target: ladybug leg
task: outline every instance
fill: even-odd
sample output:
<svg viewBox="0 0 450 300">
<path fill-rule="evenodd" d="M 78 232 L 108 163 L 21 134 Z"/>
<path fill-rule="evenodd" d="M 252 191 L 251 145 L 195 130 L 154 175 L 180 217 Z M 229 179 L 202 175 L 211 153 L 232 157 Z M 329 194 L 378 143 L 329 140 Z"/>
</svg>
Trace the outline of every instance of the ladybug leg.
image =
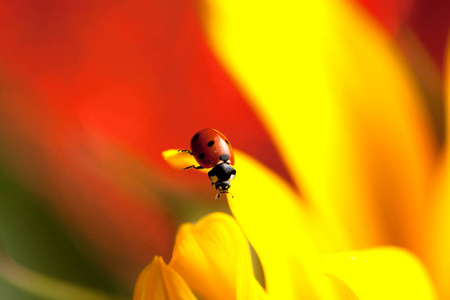
<svg viewBox="0 0 450 300">
<path fill-rule="evenodd" d="M 190 165 L 192 166 L 185 167 L 184 170 L 191 169 L 189 168 L 200 169 L 204 169 L 204 167 L 200 166 Z"/>
<path fill-rule="evenodd" d="M 191 151 L 192 150 L 186 149 L 179 149 L 178 152 L 186 152 L 190 154 L 191 155 L 193 155 Z"/>
</svg>

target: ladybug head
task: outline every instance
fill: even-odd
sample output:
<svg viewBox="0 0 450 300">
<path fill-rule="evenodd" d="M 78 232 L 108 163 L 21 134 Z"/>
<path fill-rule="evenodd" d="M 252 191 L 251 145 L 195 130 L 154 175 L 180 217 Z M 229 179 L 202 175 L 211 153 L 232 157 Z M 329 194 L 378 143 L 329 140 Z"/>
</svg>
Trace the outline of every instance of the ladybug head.
<svg viewBox="0 0 450 300">
<path fill-rule="evenodd" d="M 230 181 L 219 181 L 215 183 L 215 187 L 218 192 L 223 193 L 227 193 L 229 188 L 230 188 Z"/>
<path fill-rule="evenodd" d="M 228 189 L 230 188 L 230 181 L 219 181 L 215 183 L 214 184 L 217 193 L 215 199 L 216 199 L 220 198 L 221 194 L 225 194 L 229 193 Z M 232 196 L 233 198 L 233 195 Z"/>
</svg>

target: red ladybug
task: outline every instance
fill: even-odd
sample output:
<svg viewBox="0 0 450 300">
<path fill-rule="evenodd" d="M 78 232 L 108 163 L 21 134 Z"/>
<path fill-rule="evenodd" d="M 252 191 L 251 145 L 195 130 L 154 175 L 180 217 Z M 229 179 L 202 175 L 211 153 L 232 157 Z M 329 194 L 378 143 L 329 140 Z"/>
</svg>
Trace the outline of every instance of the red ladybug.
<svg viewBox="0 0 450 300">
<path fill-rule="evenodd" d="M 234 178 L 236 174 L 236 170 L 232 166 L 234 163 L 234 154 L 230 143 L 224 135 L 218 131 L 210 128 L 206 128 L 197 132 L 191 140 L 191 150 L 178 150 L 182 152 L 187 152 L 194 156 L 195 159 L 200 166 L 191 165 L 184 169 L 194 168 L 196 169 L 213 168 L 207 173 L 212 182 L 212 186 L 217 190 L 216 199 L 220 197 L 221 194 L 229 193 L 230 183 Z"/>
</svg>

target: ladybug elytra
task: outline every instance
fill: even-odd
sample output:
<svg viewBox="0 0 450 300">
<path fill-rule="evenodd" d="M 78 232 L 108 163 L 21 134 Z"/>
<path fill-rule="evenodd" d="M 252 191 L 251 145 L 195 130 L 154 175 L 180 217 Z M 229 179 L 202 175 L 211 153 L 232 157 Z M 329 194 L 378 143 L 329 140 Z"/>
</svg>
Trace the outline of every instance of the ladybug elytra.
<svg viewBox="0 0 450 300">
<path fill-rule="evenodd" d="M 178 150 L 182 152 L 187 152 L 193 155 L 199 166 L 192 165 L 183 169 L 188 169 L 193 168 L 197 169 L 212 168 L 207 174 L 212 182 L 212 186 L 216 189 L 216 199 L 220 197 L 221 194 L 229 193 L 230 183 L 234 178 L 236 174 L 236 170 L 232 166 L 234 163 L 234 154 L 230 143 L 224 135 L 215 129 L 207 128 L 196 132 L 191 140 L 191 150 Z"/>
</svg>

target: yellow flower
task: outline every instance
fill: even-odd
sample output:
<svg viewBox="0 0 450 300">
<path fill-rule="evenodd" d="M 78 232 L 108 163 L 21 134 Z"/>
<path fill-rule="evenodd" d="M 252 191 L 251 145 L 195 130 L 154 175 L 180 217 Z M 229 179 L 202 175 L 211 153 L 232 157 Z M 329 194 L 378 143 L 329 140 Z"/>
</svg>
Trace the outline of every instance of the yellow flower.
<svg viewBox="0 0 450 300">
<path fill-rule="evenodd" d="M 450 287 L 444 283 L 450 274 L 450 262 L 447 258 L 450 242 L 442 241 L 450 232 L 449 182 L 450 176 L 449 149 L 442 163 L 438 156 L 436 139 L 422 105 L 423 100 L 396 45 L 374 21 L 356 6 L 344 1 L 285 1 L 274 6 L 271 2 L 209 0 L 203 11 L 205 25 L 212 47 L 225 67 L 247 95 L 255 110 L 264 121 L 293 179 L 294 187 L 241 151 L 236 153 L 237 176 L 231 188 L 234 198 L 228 197 L 229 206 L 237 222 L 221 213 L 208 216 L 195 225 L 183 225 L 178 234 L 173 257 L 167 267 L 159 258 L 143 271 L 136 287 L 135 299 L 156 299 L 151 282 L 159 281 L 158 288 L 165 291 L 161 299 L 193 299 L 192 291 L 204 299 L 436 299 L 435 289 L 428 275 L 429 270 L 441 296 L 450 296 Z M 264 290 L 254 281 L 245 239 L 254 247 L 264 271 L 265 285 Z M 190 155 L 169 151 L 164 153 L 166 160 L 175 167 L 191 165 Z"/>
<path fill-rule="evenodd" d="M 217 213 L 206 216 L 195 225 L 185 224 L 179 229 L 172 259 L 167 267 L 161 260 L 156 263 L 164 266 L 163 271 L 170 270 L 178 280 L 183 280 L 183 290 L 177 289 L 172 292 L 180 292 L 186 297 L 181 299 L 192 299 L 191 289 L 204 299 L 356 299 L 355 294 L 360 299 L 435 299 L 434 290 L 426 272 L 418 259 L 405 250 L 393 247 L 380 247 L 362 251 L 347 252 L 322 256 L 331 246 L 327 241 L 326 229 L 307 205 L 301 204 L 299 197 L 286 182 L 268 169 L 243 153 L 236 151 L 236 168 L 241 171 L 232 186 L 234 198 L 228 196 L 229 206 L 240 225 L 231 217 L 221 213 Z M 159 287 L 164 286 L 166 291 L 171 290 L 175 280 L 168 276 L 155 275 L 155 261 L 142 272 L 135 289 L 135 300 L 154 299 L 179 299 L 166 296 L 158 298 L 152 277 L 159 276 L 165 277 L 166 281 L 160 281 Z M 246 237 L 255 249 L 263 267 L 266 286 L 265 293 L 254 279 L 250 260 L 250 255 L 246 242 Z M 187 154 L 169 150 L 164 153 L 166 160 L 176 168 L 192 164 L 192 158 Z M 345 282 L 352 291 L 330 278 L 326 274 Z M 149 273 L 153 267 L 153 276 Z M 239 225 L 245 233 L 240 232 Z"/>
<path fill-rule="evenodd" d="M 241 230 L 232 217 L 222 213 L 214 213 L 203 218 L 196 225 L 184 224 L 178 232 L 172 259 L 168 267 L 160 258 L 156 258 L 141 274 L 136 285 L 134 296 L 134 300 L 155 299 L 196 299 L 191 292 L 190 287 L 203 299 L 264 299 L 265 292 L 253 276 L 253 271 L 248 244 Z"/>
</svg>

